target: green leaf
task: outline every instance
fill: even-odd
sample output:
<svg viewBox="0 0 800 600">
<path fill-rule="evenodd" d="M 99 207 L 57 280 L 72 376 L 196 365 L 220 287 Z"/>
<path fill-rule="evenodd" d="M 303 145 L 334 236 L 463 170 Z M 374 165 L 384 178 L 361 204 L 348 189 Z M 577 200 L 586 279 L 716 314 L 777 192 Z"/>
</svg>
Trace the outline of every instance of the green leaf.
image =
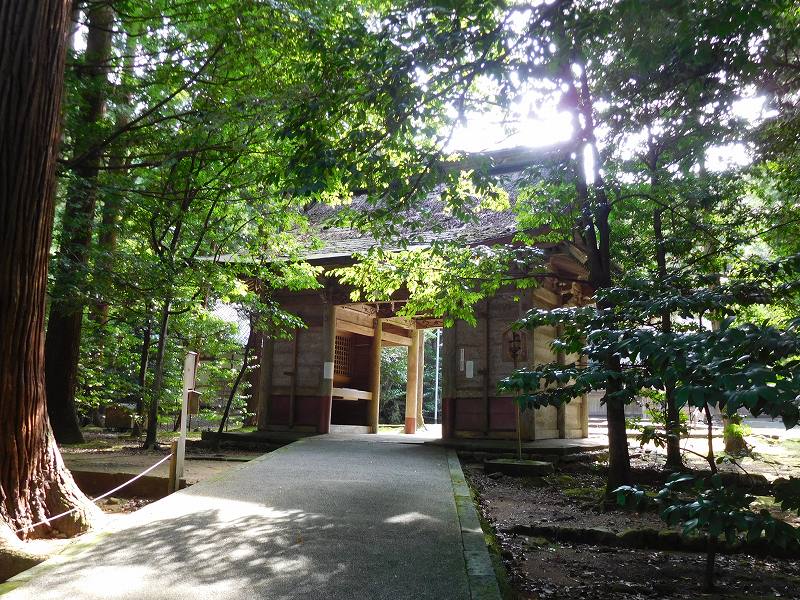
<svg viewBox="0 0 800 600">
<path fill-rule="evenodd" d="M 693 518 L 688 520 L 684 521 L 683 525 L 683 529 L 682 531 L 683 535 L 688 535 L 692 532 L 698 527 L 699 523 L 699 518 Z"/>
</svg>

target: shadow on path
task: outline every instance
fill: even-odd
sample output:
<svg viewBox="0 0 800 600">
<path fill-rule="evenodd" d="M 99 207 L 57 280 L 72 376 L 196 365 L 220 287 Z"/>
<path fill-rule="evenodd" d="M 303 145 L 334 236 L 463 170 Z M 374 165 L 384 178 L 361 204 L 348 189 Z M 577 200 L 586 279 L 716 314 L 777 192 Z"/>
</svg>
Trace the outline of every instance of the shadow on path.
<svg viewBox="0 0 800 600">
<path fill-rule="evenodd" d="M 60 600 L 125 598 L 138 600 L 183 598 L 236 599 L 354 598 L 359 600 L 444 598 L 456 600 L 469 597 L 459 526 L 445 452 L 420 445 L 375 444 L 317 439 L 297 443 L 213 481 L 204 482 L 153 504 L 123 520 L 119 530 L 103 534 L 97 542 L 76 556 L 44 565 L 33 580 L 2 599 Z"/>
</svg>

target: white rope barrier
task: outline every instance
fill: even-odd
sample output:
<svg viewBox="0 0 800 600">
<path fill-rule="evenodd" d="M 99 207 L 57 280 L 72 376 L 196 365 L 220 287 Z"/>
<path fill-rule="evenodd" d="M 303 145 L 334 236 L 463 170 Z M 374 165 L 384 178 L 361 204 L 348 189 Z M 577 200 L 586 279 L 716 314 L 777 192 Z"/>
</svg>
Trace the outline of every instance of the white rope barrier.
<svg viewBox="0 0 800 600">
<path fill-rule="evenodd" d="M 171 458 L 171 454 L 169 454 L 142 472 L 126 482 L 103 494 L 92 499 L 92 502 L 96 502 L 109 496 L 147 474 Z M 32 530 L 37 527 L 44 524 L 49 524 L 58 519 L 80 510 L 80 506 L 75 508 L 42 520 L 36 523 L 21 528 L 15 531 L 15 534 L 20 532 Z"/>
</svg>

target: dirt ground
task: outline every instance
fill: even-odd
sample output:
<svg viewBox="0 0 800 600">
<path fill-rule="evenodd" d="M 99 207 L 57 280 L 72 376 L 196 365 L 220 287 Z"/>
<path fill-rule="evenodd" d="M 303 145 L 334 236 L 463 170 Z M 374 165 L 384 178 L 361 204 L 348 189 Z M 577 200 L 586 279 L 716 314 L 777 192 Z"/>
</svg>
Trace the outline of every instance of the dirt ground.
<svg viewBox="0 0 800 600">
<path fill-rule="evenodd" d="M 766 417 L 753 418 L 748 416 L 743 420 L 743 426 L 750 431 L 744 436 L 751 455 L 741 460 L 739 466 L 726 463 L 720 465 L 721 471 L 736 471 L 762 475 L 770 482 L 780 477 L 800 476 L 800 426 L 786 430 L 780 420 L 773 420 Z M 708 454 L 707 426 L 703 418 L 694 412 L 689 422 L 689 437 L 681 440 L 685 463 L 692 468 L 708 468 L 704 457 Z M 665 463 L 665 450 L 649 444 L 641 448 L 636 436 L 641 432 L 634 429 L 628 429 L 628 437 L 632 455 L 632 463 L 652 467 L 659 468 Z M 604 417 L 590 417 L 589 435 L 607 441 L 607 424 Z M 712 429 L 714 454 L 718 456 L 723 455 L 724 447 L 722 423 L 715 417 Z M 645 420 L 641 420 L 640 425 L 652 424 Z"/>
<path fill-rule="evenodd" d="M 141 448 L 141 442 L 126 433 L 108 432 L 95 428 L 84 431 L 85 443 L 65 446 L 60 448 L 64 460 L 67 467 L 74 470 L 138 474 L 157 462 L 168 454 L 172 435 L 164 434 L 158 439 L 162 446 L 159 450 L 145 450 Z M 199 439 L 199 433 L 193 432 L 187 445 L 184 477 L 189 485 L 217 476 L 232 468 L 236 468 L 245 462 L 258 456 L 262 453 L 226 449 L 218 452 L 192 444 L 192 438 Z M 148 474 L 153 476 L 168 477 L 169 469 L 169 460 L 161 465 Z"/>
<path fill-rule="evenodd" d="M 583 469 L 577 472 L 562 472 L 543 479 L 515 478 L 497 474 L 486 475 L 481 464 L 464 464 L 464 471 L 476 495 L 482 515 L 494 531 L 500 554 L 508 576 L 508 597 L 516 599 L 631 599 L 658 598 L 800 598 L 800 563 L 790 560 L 755 558 L 744 555 L 717 556 L 718 594 L 702 594 L 705 555 L 700 553 L 657 551 L 558 541 L 519 533 L 520 526 L 539 526 L 578 528 L 596 528 L 618 533 L 633 529 L 667 529 L 657 514 L 603 509 L 601 501 L 604 479 L 599 469 Z"/>
<path fill-rule="evenodd" d="M 62 456 L 67 467 L 72 470 L 137 475 L 169 454 L 170 443 L 174 436 L 170 433 L 164 433 L 158 438 L 162 448 L 155 450 L 145 450 L 141 448 L 141 442 L 127 433 L 111 432 L 96 428 L 84 429 L 85 443 L 60 447 Z M 192 443 L 192 438 L 199 439 L 199 433 L 193 431 L 187 444 L 184 476 L 188 486 L 217 476 L 260 455 L 260 453 L 227 449 L 217 452 Z M 118 515 L 133 512 L 154 501 L 153 498 L 123 496 L 106 497 L 96 503 L 107 515 Z M 169 460 L 147 473 L 151 476 L 167 478 L 169 473 Z"/>
<path fill-rule="evenodd" d="M 739 460 L 738 466 L 731 463 L 723 463 L 719 466 L 722 471 L 735 471 L 763 475 L 769 482 L 781 477 L 800 476 L 800 439 L 787 437 L 783 435 L 758 433 L 746 436 L 745 440 L 750 450 L 750 455 Z M 692 452 L 683 452 L 686 465 L 696 469 L 707 469 L 707 463 L 703 457 L 708 453 L 708 441 L 698 430 L 694 430 L 691 438 L 682 440 L 681 447 Z M 630 436 L 632 458 L 644 466 L 661 467 L 665 462 L 664 450 L 650 445 L 640 448 L 635 438 Z M 724 442 L 720 431 L 715 431 L 713 442 L 715 455 L 720 456 L 724 453 Z"/>
<path fill-rule="evenodd" d="M 99 428 L 88 428 L 83 430 L 85 443 L 61 446 L 60 450 L 66 466 L 72 470 L 137 475 L 169 454 L 170 443 L 175 436 L 170 432 L 162 432 L 159 437 L 160 450 L 143 450 L 140 439 L 132 438 L 128 433 L 105 431 Z M 220 453 L 191 443 L 199 438 L 199 432 L 192 432 L 188 436 L 184 477 L 189 485 L 220 475 L 230 469 L 239 467 L 242 463 L 257 457 L 260 453 L 226 449 Z M 110 516 L 132 513 L 155 500 L 151 498 L 133 497 L 121 496 L 111 496 L 96 502 L 102 511 Z M 169 473 L 169 460 L 147 473 L 151 476 L 167 478 Z"/>
</svg>

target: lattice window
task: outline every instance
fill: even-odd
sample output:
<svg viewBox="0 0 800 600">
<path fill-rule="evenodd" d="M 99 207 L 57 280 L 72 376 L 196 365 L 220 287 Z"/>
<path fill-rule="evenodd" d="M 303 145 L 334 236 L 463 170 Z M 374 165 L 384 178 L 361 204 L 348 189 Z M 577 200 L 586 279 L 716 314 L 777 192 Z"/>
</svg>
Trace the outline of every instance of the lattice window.
<svg viewBox="0 0 800 600">
<path fill-rule="evenodd" d="M 352 337 L 341 336 L 337 335 L 335 339 L 334 373 L 340 375 L 347 376 L 351 376 Z"/>
</svg>

